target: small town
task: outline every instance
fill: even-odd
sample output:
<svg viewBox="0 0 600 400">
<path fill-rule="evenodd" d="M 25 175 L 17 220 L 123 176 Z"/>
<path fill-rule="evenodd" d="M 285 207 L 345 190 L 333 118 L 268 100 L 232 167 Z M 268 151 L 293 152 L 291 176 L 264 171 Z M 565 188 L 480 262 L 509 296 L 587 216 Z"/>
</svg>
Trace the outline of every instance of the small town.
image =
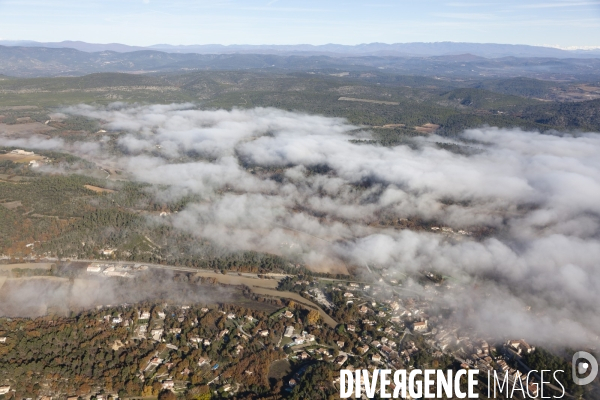
<svg viewBox="0 0 600 400">
<path fill-rule="evenodd" d="M 258 300 L 271 304 L 272 312 L 259 311 L 232 304 L 211 305 L 154 303 L 110 305 L 100 305 L 76 318 L 98 334 L 94 345 L 105 360 L 120 361 L 130 365 L 125 383 L 105 372 L 102 385 L 69 379 L 59 379 L 32 389 L 16 376 L 6 380 L 0 390 L 20 398 L 35 395 L 38 400 L 128 398 L 135 396 L 165 396 L 167 392 L 178 395 L 201 394 L 218 398 L 237 397 L 256 385 L 277 393 L 299 394 L 304 375 L 318 367 L 327 369 L 332 377 L 328 390 L 339 391 L 339 369 L 356 370 L 433 368 L 440 369 L 478 369 L 482 376 L 492 371 L 510 383 L 524 385 L 528 370 L 527 357 L 537 349 L 523 339 L 511 338 L 501 343 L 479 335 L 453 318 L 452 311 L 437 301 L 441 291 L 452 288 L 435 274 L 424 274 L 423 294 L 412 294 L 410 280 L 405 292 L 397 291 L 403 284 L 345 282 L 321 280 L 310 276 L 287 277 L 280 281 L 281 298 L 266 295 Z M 147 265 L 96 262 L 88 264 L 84 272 L 92 279 L 99 277 L 116 280 L 132 280 L 136 274 L 149 270 Z M 0 353 L 5 352 L 19 341 L 28 340 L 22 333 L 23 325 L 35 325 L 36 321 L 24 322 L 0 319 Z M 529 393 L 538 394 L 539 377 L 527 380 Z M 284 293 L 298 293 L 307 303 L 286 299 Z M 322 309 L 337 320 L 335 325 L 324 323 Z M 57 322 L 67 329 L 74 323 L 64 319 Z M 133 348 L 141 352 L 134 357 L 130 355 Z"/>
</svg>

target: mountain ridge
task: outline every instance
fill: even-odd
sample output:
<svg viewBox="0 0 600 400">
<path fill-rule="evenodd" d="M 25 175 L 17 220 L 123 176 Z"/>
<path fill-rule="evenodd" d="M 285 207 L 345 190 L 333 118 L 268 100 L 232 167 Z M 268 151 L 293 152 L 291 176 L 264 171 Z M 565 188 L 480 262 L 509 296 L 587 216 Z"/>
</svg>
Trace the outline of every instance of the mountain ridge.
<svg viewBox="0 0 600 400">
<path fill-rule="evenodd" d="M 267 71 L 300 71 L 345 76 L 371 72 L 430 76 L 479 77 L 506 77 L 525 76 L 538 79 L 563 80 L 597 78 L 600 67 L 600 58 L 564 58 L 520 57 L 487 58 L 468 53 L 434 56 L 367 56 L 352 54 L 334 57 L 326 55 L 293 53 L 287 54 L 225 53 L 221 54 L 173 53 L 147 49 L 128 52 L 118 52 L 107 50 L 92 53 L 70 48 L 0 46 L 0 74 L 22 77 L 59 76 L 77 76 L 101 72 L 151 73 L 157 72 L 207 70 L 236 70 L 253 69 Z"/>
<path fill-rule="evenodd" d="M 588 50 L 565 50 L 551 47 L 507 44 L 454 42 L 420 42 L 387 44 L 383 43 L 368 43 L 356 45 L 327 44 L 321 45 L 300 44 L 294 45 L 223 45 L 218 44 L 188 45 L 157 44 L 149 46 L 134 46 L 118 43 L 90 43 L 82 41 L 71 41 L 55 42 L 17 41 L 0 40 L 0 45 L 18 47 L 70 48 L 90 53 L 108 51 L 123 53 L 146 50 L 152 50 L 170 53 L 211 54 L 263 54 L 286 55 L 325 55 L 334 57 L 339 56 L 439 56 L 469 54 L 489 58 L 498 58 L 511 56 L 520 57 L 586 58 L 591 57 L 600 57 L 600 49 Z"/>
</svg>

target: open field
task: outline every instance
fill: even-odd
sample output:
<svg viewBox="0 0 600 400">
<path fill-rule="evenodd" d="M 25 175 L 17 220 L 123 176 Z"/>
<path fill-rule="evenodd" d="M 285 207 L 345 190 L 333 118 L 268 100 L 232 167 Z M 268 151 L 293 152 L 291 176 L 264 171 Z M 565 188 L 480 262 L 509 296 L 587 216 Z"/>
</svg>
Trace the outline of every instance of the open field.
<svg viewBox="0 0 600 400">
<path fill-rule="evenodd" d="M 7 106 L 3 107 L 0 107 L 0 111 L 14 111 L 33 110 L 38 109 L 38 107 L 36 106 Z"/>
<path fill-rule="evenodd" d="M 268 378 L 272 379 L 279 380 L 291 373 L 291 367 L 290 363 L 288 359 L 278 360 L 273 362 L 270 367 L 268 375 Z"/>
<path fill-rule="evenodd" d="M 565 88 L 555 88 L 552 91 L 552 96 L 551 100 L 557 101 L 568 102 L 576 102 L 599 99 L 600 97 L 600 87 L 592 84 L 583 84 L 577 85 L 569 86 Z"/>
<path fill-rule="evenodd" d="M 0 270 L 26 269 L 35 269 L 50 270 L 53 264 L 54 263 L 24 263 L 20 264 L 0 264 Z"/>
<path fill-rule="evenodd" d="M 251 287 L 251 288 L 256 287 L 272 289 L 276 289 L 279 284 L 279 280 L 275 279 L 263 279 L 240 276 L 231 275 L 229 274 L 225 275 L 218 273 L 207 271 L 202 271 L 195 274 L 198 276 L 211 278 L 215 278 L 217 282 L 228 285 L 245 285 Z"/>
<path fill-rule="evenodd" d="M 69 284 L 70 281 L 69 278 L 60 277 L 52 276 L 27 276 L 23 277 L 10 277 L 7 279 L 9 287 L 10 286 L 14 283 L 14 284 L 21 283 L 29 281 L 38 281 L 47 282 L 60 283 Z"/>
<path fill-rule="evenodd" d="M 31 161 L 40 161 L 44 159 L 44 157 L 37 155 L 29 155 L 9 154 L 4 154 L 0 155 L 0 161 L 3 160 L 8 160 L 17 163 L 28 163 Z"/>
<path fill-rule="evenodd" d="M 90 185 L 84 185 L 84 187 L 97 193 L 115 193 L 115 191 L 113 190 L 99 187 Z"/>
<path fill-rule="evenodd" d="M 11 124 L 6 124 L 0 123 L 0 134 L 12 135 L 16 134 L 27 133 L 37 133 L 39 134 L 49 132 L 56 129 L 39 122 L 27 122 L 29 123 Z"/>
<path fill-rule="evenodd" d="M 30 177 L 18 176 L 19 175 L 0 174 L 0 181 L 12 183 L 17 183 L 26 181 L 31 179 Z"/>
<path fill-rule="evenodd" d="M 17 209 L 17 208 L 22 206 L 22 205 L 21 201 L 14 201 L 10 202 L 0 203 L 0 205 L 9 210 L 12 210 Z"/>
</svg>

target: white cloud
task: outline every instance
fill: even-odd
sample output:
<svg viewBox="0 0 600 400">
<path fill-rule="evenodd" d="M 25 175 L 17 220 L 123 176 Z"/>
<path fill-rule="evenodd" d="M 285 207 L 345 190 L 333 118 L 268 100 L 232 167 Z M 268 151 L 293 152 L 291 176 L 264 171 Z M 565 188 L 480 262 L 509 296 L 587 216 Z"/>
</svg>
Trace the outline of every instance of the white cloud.
<svg viewBox="0 0 600 400">
<path fill-rule="evenodd" d="M 542 338 L 557 343 L 571 336 L 572 343 L 582 343 L 567 328 L 573 325 L 585 340 L 600 329 L 600 315 L 595 308 L 600 301 L 600 161 L 600 134 L 549 135 L 512 129 L 485 128 L 466 131 L 462 136 L 477 143 L 482 152 L 466 156 L 438 149 L 429 142 L 443 139 L 432 137 L 415 150 L 405 145 L 391 148 L 350 143 L 356 128 L 342 120 L 269 109 L 200 111 L 187 106 L 113 106 L 105 108 L 73 107 L 67 111 L 103 120 L 110 129 L 125 130 L 118 143 L 128 154 L 110 160 L 136 179 L 169 187 L 168 191 L 157 191 L 157 196 L 174 198 L 193 192 L 205 199 L 186 208 L 172 219 L 174 226 L 232 249 L 251 249 L 286 254 L 293 252 L 315 268 L 330 269 L 352 264 L 362 268 L 365 263 L 403 273 L 434 269 L 461 280 L 478 279 L 485 292 L 471 291 L 471 296 L 455 293 L 453 299 L 461 307 L 474 308 L 481 330 L 489 330 L 489 313 L 494 313 L 502 323 L 502 333 L 535 339 L 535 334 L 557 322 L 555 335 Z M 491 233 L 480 239 L 458 235 L 449 237 L 424 230 L 395 229 L 395 223 L 404 218 L 475 231 L 484 226 Z M 96 157 L 103 157 L 102 151 L 92 148 Z M 85 147 L 72 145 L 75 152 Z M 535 312 L 523 312 L 530 305 Z"/>
</svg>

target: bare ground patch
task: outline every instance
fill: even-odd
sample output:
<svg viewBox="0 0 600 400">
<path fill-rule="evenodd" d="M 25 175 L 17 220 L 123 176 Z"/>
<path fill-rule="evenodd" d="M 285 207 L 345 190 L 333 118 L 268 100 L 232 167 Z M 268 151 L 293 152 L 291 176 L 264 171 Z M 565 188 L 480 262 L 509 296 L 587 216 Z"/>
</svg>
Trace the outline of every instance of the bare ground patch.
<svg viewBox="0 0 600 400">
<path fill-rule="evenodd" d="M 115 191 L 113 190 L 99 187 L 90 185 L 84 185 L 84 187 L 97 193 L 115 193 Z"/>
<path fill-rule="evenodd" d="M 273 362 L 269 368 L 268 377 L 270 379 L 280 380 L 291 373 L 291 367 L 290 363 L 288 359 L 278 360 Z"/>
<path fill-rule="evenodd" d="M 35 155 L 31 155 L 11 154 L 1 154 L 0 156 L 0 160 L 7 160 L 12 161 L 16 163 L 28 163 L 31 161 L 40 161 L 44 159 L 44 157 L 43 156 Z"/>
<path fill-rule="evenodd" d="M 228 275 L 230 274 L 225 275 L 218 273 L 203 271 L 196 273 L 197 276 L 213 278 L 218 282 L 222 284 L 231 285 L 245 285 L 251 287 L 259 287 L 271 289 L 275 289 L 279 284 L 279 280 L 275 279 L 261 279 L 242 276 Z"/>
<path fill-rule="evenodd" d="M 28 110 L 32 110 L 40 108 L 36 106 L 6 106 L 4 107 L 0 107 L 0 111 L 9 111 Z"/>
<path fill-rule="evenodd" d="M 337 100 L 339 101 L 343 101 L 362 102 L 389 105 L 398 105 L 401 103 L 397 102 L 389 101 L 375 100 L 356 98 L 345 97 L 341 97 Z"/>
<path fill-rule="evenodd" d="M 12 124 L 11 125 L 5 124 L 0 124 L 0 133 L 11 135 L 15 134 L 28 133 L 43 133 L 55 130 L 55 129 L 42 123 L 37 122 L 28 123 Z"/>
<path fill-rule="evenodd" d="M 22 205 L 21 201 L 11 201 L 13 202 L 0 203 L 0 205 L 10 210 L 13 210 L 21 206 L 23 206 Z"/>
<path fill-rule="evenodd" d="M 430 134 L 435 132 L 436 130 L 440 128 L 440 125 L 429 123 L 418 126 L 414 128 L 417 132 Z"/>
<path fill-rule="evenodd" d="M 120 340 L 116 340 L 111 347 L 113 349 L 111 350 L 117 351 L 121 348 L 125 346 Z"/>
<path fill-rule="evenodd" d="M 379 126 L 373 126 L 373 128 L 388 129 L 390 129 L 403 128 L 407 126 L 404 124 L 385 124 L 387 125 Z"/>
</svg>

